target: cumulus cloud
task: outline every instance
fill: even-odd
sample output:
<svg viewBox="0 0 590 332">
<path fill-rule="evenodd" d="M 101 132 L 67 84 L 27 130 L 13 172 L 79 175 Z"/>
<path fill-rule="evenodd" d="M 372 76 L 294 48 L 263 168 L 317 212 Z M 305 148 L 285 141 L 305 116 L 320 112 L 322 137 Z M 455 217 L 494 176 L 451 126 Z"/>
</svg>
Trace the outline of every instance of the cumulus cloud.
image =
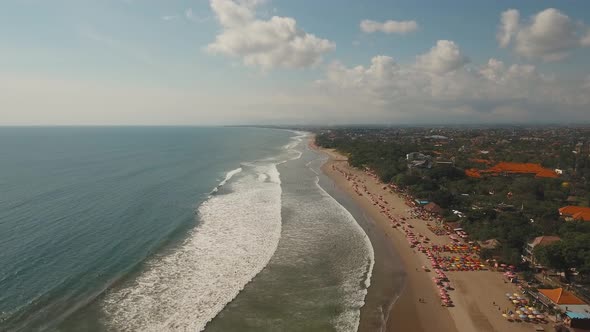
<svg viewBox="0 0 590 332">
<path fill-rule="evenodd" d="M 324 77 L 316 82 L 315 87 L 343 104 L 355 102 L 363 104 L 362 110 L 380 110 L 380 116 L 384 119 L 407 119 L 412 122 L 418 119 L 428 119 L 435 122 L 469 122 L 552 121 L 568 119 L 584 119 L 590 103 L 590 96 L 584 92 L 584 82 L 573 82 L 561 81 L 539 72 L 535 66 L 526 64 L 508 64 L 493 58 L 483 65 L 465 65 L 464 61 L 449 61 L 455 65 L 424 66 L 397 63 L 392 57 L 380 55 L 372 58 L 370 65 L 349 67 L 338 62 L 332 63 L 327 69 Z M 442 75 L 433 73 L 432 68 L 455 68 Z M 456 52 L 451 52 L 457 58 Z"/>
<path fill-rule="evenodd" d="M 518 30 L 519 19 L 520 17 L 518 10 L 513 9 L 509 9 L 501 14 L 500 25 L 498 31 L 497 38 L 500 46 L 504 48 L 508 46 L 512 38 Z"/>
<path fill-rule="evenodd" d="M 579 30 L 583 24 L 578 24 L 569 17 L 558 10 L 553 8 L 548 8 L 532 16 L 528 22 L 519 23 L 519 12 L 514 9 L 507 10 L 501 14 L 500 24 L 498 30 L 497 38 L 500 46 L 505 48 L 512 45 L 515 52 L 520 55 L 529 58 L 540 58 L 546 61 L 556 61 L 561 60 L 568 56 L 572 50 L 581 47 L 590 46 L 590 32 L 585 34 Z"/>
<path fill-rule="evenodd" d="M 269 69 L 280 67 L 287 68 L 303 68 L 313 66 L 320 62 L 323 54 L 334 49 L 335 44 L 327 39 L 319 38 L 298 28 L 294 18 L 274 16 L 267 20 L 257 19 L 255 9 L 262 2 L 258 0 L 247 0 L 238 2 L 230 0 L 210 0 L 211 7 L 222 28 L 221 32 L 217 35 L 215 41 L 207 46 L 207 51 L 212 54 L 218 54 L 241 59 L 245 65 Z"/>
<path fill-rule="evenodd" d="M 418 26 L 417 22 L 412 20 L 408 21 L 400 21 L 388 20 L 384 22 L 379 22 L 371 20 L 363 20 L 360 24 L 360 28 L 363 32 L 367 33 L 382 32 L 388 34 L 406 34 L 417 30 Z"/>
<path fill-rule="evenodd" d="M 583 37 L 581 41 L 581 45 L 585 47 L 586 47 L 590 46 L 590 29 L 588 29 L 586 33 Z"/>
<path fill-rule="evenodd" d="M 444 74 L 460 68 L 470 61 L 468 58 L 462 54 L 458 46 L 453 41 L 445 40 L 439 40 L 435 46 L 430 49 L 430 51 L 422 55 L 417 56 L 416 65 L 426 71 L 438 74 Z"/>
</svg>

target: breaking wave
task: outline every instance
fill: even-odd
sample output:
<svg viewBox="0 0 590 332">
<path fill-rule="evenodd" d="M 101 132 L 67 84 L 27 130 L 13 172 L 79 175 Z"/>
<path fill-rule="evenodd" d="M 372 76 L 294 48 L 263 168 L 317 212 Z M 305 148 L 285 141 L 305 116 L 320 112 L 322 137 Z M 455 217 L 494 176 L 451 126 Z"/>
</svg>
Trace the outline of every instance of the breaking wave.
<svg viewBox="0 0 590 332">
<path fill-rule="evenodd" d="M 233 176 L 243 171 L 241 167 L 238 168 L 228 172 L 226 175 L 225 179 L 220 182 L 218 186 L 217 186 L 213 189 L 212 193 L 214 193 L 218 191 L 220 187 L 224 186 Z"/>
<path fill-rule="evenodd" d="M 127 331 L 200 331 L 213 318 L 266 266 L 277 247 L 281 232 L 281 190 L 279 174 L 274 163 L 262 164 L 244 165 L 228 174 L 223 182 L 230 189 L 227 193 L 211 196 L 197 209 L 201 223 L 191 231 L 186 240 L 174 251 L 146 262 L 145 270 L 127 287 L 106 293 L 103 305 L 108 330 Z"/>
<path fill-rule="evenodd" d="M 326 203 L 334 213 L 340 215 L 340 219 L 348 224 L 348 226 L 363 238 L 362 244 L 359 244 L 358 252 L 364 252 L 368 256 L 359 260 L 367 259 L 368 262 L 364 264 L 359 264 L 359 262 L 346 262 L 351 266 L 347 266 L 347 277 L 342 278 L 342 286 L 344 297 L 344 302 L 348 304 L 349 310 L 345 310 L 338 315 L 333 323 L 338 331 L 357 331 L 360 323 L 360 308 L 364 306 L 366 294 L 371 283 L 372 272 L 375 264 L 375 259 L 373 247 L 368 236 L 348 210 L 337 201 L 323 188 L 319 185 L 319 177 L 316 177 L 315 185 L 326 199 Z M 359 279 L 362 280 L 364 287 L 359 290 L 358 285 Z"/>
</svg>

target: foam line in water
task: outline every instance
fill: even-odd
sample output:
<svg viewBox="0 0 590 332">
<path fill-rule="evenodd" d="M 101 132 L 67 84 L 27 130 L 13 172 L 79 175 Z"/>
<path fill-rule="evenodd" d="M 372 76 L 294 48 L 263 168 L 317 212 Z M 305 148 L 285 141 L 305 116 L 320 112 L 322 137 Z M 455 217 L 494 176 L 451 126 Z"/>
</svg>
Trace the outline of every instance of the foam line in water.
<svg viewBox="0 0 590 332">
<path fill-rule="evenodd" d="M 307 133 L 303 132 L 296 131 L 292 131 L 297 135 L 290 138 L 292 142 L 290 142 L 284 146 L 283 145 L 283 149 L 287 150 L 289 155 L 288 154 L 288 159 L 281 162 L 282 163 L 287 162 L 285 161 L 295 160 L 301 158 L 302 154 L 302 152 L 298 150 L 294 149 L 309 135 Z"/>
<path fill-rule="evenodd" d="M 240 166 L 239 168 L 232 170 L 227 173 L 226 174 L 225 178 L 211 191 L 212 194 L 218 192 L 219 188 L 223 186 L 235 175 L 241 172 L 242 172 L 242 168 Z"/>
<path fill-rule="evenodd" d="M 143 273 L 130 286 L 112 290 L 105 295 L 103 309 L 106 317 L 105 322 L 109 330 L 132 331 L 201 331 L 211 319 L 215 317 L 267 264 L 277 248 L 281 232 L 281 189 L 278 171 L 274 163 L 249 167 L 237 178 L 227 183 L 230 189 L 228 194 L 212 196 L 198 208 L 198 212 L 202 222 L 191 232 L 183 244 L 169 254 L 149 260 Z M 238 173 L 232 173 L 228 178 Z"/>
<path fill-rule="evenodd" d="M 238 168 L 228 172 L 226 175 L 225 179 L 219 183 L 218 187 L 221 186 L 225 185 L 234 175 L 239 173 L 242 172 L 242 168 L 240 167 Z"/>
<path fill-rule="evenodd" d="M 355 291 L 358 286 L 357 280 L 353 276 L 341 286 L 348 290 L 343 293 L 347 295 L 345 301 L 351 304 L 351 307 L 359 308 L 355 310 L 348 310 L 344 311 L 338 316 L 334 322 L 335 327 L 339 331 L 357 331 L 360 323 L 360 308 L 364 306 L 366 294 L 371 283 L 372 272 L 375 262 L 374 250 L 370 239 L 351 213 L 335 199 L 323 188 L 319 185 L 319 177 L 316 176 L 315 183 L 323 196 L 328 198 L 331 204 L 338 207 L 338 211 L 343 216 L 342 220 L 348 222 L 358 233 L 363 235 L 365 248 L 368 254 L 368 266 L 363 267 L 359 272 L 363 274 L 364 278 L 363 282 L 365 287 L 359 292 Z"/>
</svg>

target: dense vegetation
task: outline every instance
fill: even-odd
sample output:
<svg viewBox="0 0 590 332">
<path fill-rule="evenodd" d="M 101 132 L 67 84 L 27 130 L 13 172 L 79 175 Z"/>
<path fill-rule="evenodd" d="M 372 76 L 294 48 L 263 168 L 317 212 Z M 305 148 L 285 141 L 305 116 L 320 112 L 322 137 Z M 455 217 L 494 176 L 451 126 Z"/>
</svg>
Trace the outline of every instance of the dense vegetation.
<svg viewBox="0 0 590 332">
<path fill-rule="evenodd" d="M 539 258 L 549 266 L 562 270 L 574 268 L 583 273 L 590 273 L 590 222 L 583 225 L 565 224 L 559 219 L 558 208 L 567 204 L 566 199 L 574 193 L 587 201 L 590 195 L 590 161 L 587 156 L 581 158 L 571 153 L 571 148 L 535 142 L 516 142 L 494 150 L 493 159 L 504 161 L 541 163 L 544 167 L 568 169 L 573 164 L 576 170 L 576 177 L 567 182 L 562 179 L 539 179 L 526 175 L 504 176 L 493 176 L 477 179 L 466 177 L 464 170 L 472 167 L 485 168 L 485 164 L 479 165 L 472 163 L 473 154 L 462 152 L 461 146 L 464 142 L 451 141 L 441 149 L 426 140 L 419 143 L 399 137 L 392 139 L 365 133 L 361 135 L 347 135 L 345 130 L 318 134 L 317 145 L 336 149 L 348 155 L 352 166 L 361 168 L 368 167 L 375 171 L 383 182 L 397 184 L 416 197 L 430 200 L 445 209 L 445 220 L 458 221 L 474 240 L 498 239 L 502 246 L 495 252 L 485 254 L 497 256 L 506 263 L 520 264 L 523 249 L 528 241 L 539 235 L 560 235 L 563 240 L 539 252 Z M 406 154 L 417 151 L 436 155 L 445 150 L 451 152 L 452 164 L 436 165 L 431 168 L 408 169 Z M 464 218 L 457 217 L 452 210 L 458 210 L 466 214 Z"/>
</svg>

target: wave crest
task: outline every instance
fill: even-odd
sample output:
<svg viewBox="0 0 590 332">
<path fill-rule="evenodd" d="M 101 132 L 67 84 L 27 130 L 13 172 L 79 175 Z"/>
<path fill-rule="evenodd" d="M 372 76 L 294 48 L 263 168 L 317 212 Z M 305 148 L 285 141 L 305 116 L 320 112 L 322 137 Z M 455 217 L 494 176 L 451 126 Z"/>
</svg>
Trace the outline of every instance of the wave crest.
<svg viewBox="0 0 590 332">
<path fill-rule="evenodd" d="M 169 254 L 149 260 L 144 271 L 130 286 L 107 293 L 103 305 L 107 327 L 114 330 L 137 331 L 200 331 L 267 265 L 277 247 L 281 231 L 281 190 L 279 173 L 274 164 L 253 166 L 228 184 L 230 192 L 212 196 L 199 207 L 198 212 L 201 222 L 178 248 Z M 225 182 L 243 170 L 228 173 Z M 264 175 L 265 181 L 258 180 Z"/>
</svg>

